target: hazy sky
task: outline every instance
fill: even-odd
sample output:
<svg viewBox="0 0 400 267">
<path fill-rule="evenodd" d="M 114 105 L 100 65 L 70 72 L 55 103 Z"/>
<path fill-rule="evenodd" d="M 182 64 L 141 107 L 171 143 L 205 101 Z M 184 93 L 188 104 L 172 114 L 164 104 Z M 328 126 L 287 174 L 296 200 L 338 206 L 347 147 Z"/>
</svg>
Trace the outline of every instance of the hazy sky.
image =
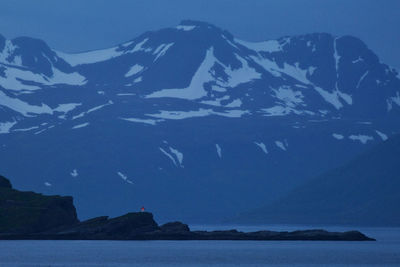
<svg viewBox="0 0 400 267">
<path fill-rule="evenodd" d="M 0 33 L 9 39 L 23 35 L 44 39 L 51 47 L 61 51 L 74 52 L 108 47 L 133 38 L 147 30 L 153 30 L 176 25 L 183 19 L 195 19 L 209 22 L 229 31 L 236 36 L 245 40 L 263 40 L 276 38 L 281 36 L 317 32 L 327 32 L 337 35 L 351 34 L 360 38 L 386 63 L 400 69 L 400 0 L 0 0 Z"/>
</svg>

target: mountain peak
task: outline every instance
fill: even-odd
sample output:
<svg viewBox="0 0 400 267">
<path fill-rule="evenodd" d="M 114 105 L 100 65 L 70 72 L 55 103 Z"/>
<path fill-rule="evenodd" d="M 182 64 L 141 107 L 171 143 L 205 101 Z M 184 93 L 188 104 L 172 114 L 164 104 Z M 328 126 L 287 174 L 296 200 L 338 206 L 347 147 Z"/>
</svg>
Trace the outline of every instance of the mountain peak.
<svg viewBox="0 0 400 267">
<path fill-rule="evenodd" d="M 186 26 L 193 26 L 200 27 L 213 28 L 217 28 L 217 27 L 207 22 L 194 20 L 186 19 L 187 20 L 182 20 L 179 25 Z"/>
<path fill-rule="evenodd" d="M 215 33 L 220 36 L 224 35 L 224 36 L 230 40 L 233 40 L 233 35 L 227 31 L 220 28 L 210 23 L 201 21 L 191 20 L 182 20 L 178 26 L 176 28 L 181 30 L 190 31 L 197 29 L 195 30 L 200 30 L 203 32 L 207 32 L 208 34 L 213 33 Z"/>
<path fill-rule="evenodd" d="M 19 68 L 27 68 L 34 73 L 41 73 L 48 77 L 52 77 L 54 67 L 69 73 L 71 70 L 69 66 L 62 60 L 58 58 L 55 52 L 48 46 L 46 42 L 40 39 L 22 36 L 12 39 L 7 39 L 1 36 L 0 37 L 0 63 Z"/>
</svg>

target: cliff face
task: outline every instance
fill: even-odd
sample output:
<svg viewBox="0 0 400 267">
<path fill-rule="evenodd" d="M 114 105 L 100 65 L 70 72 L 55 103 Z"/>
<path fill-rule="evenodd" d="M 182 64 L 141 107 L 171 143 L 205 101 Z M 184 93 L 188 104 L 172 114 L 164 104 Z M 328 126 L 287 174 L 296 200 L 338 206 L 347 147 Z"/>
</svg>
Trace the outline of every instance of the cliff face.
<svg viewBox="0 0 400 267">
<path fill-rule="evenodd" d="M 4 177 L 0 175 L 0 188 L 5 188 L 12 189 L 12 186 L 9 180 Z"/>
<path fill-rule="evenodd" d="M 72 225 L 78 222 L 76 210 L 74 206 L 72 197 L 50 196 L 46 196 L 32 192 L 23 192 L 13 189 L 9 180 L 4 177 L 0 176 L 0 233 L 37 233 L 46 231 L 58 227 L 63 226 Z"/>
</svg>

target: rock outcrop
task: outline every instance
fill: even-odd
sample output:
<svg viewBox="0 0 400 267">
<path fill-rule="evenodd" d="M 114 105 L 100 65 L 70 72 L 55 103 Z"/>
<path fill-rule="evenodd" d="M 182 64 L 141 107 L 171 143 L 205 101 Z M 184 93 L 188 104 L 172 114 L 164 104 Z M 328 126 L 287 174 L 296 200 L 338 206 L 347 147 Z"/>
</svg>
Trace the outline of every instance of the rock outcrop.
<svg viewBox="0 0 400 267">
<path fill-rule="evenodd" d="M 160 226 L 154 221 L 153 214 L 146 212 L 140 212 L 130 213 L 114 218 L 106 216 L 95 218 L 81 222 L 78 220 L 72 197 L 46 196 L 31 192 L 21 192 L 12 188 L 11 183 L 5 178 L 0 176 L 0 239 L 63 240 L 331 240 L 354 241 L 365 241 L 374 240 L 357 231 L 341 232 L 330 232 L 322 230 L 313 230 L 286 232 L 262 231 L 245 233 L 236 230 L 216 231 L 191 231 L 188 225 L 181 222 L 171 222 Z"/>
<path fill-rule="evenodd" d="M 166 233 L 173 233 L 180 232 L 185 233 L 190 231 L 190 229 L 188 225 L 180 222 L 170 222 L 160 226 L 160 228 L 161 230 Z"/>
<path fill-rule="evenodd" d="M 9 180 L 4 177 L 0 175 L 0 188 L 3 188 L 12 189 L 12 186 Z"/>
<path fill-rule="evenodd" d="M 72 197 L 50 196 L 46 196 L 32 192 L 23 192 L 13 189 L 9 180 L 4 177 L 0 176 L 0 233 L 27 234 L 42 232 L 62 226 L 70 226 L 76 224 L 78 221 L 76 210 L 74 206 Z"/>
<path fill-rule="evenodd" d="M 89 220 L 77 223 L 77 224 L 60 229 L 55 229 L 43 234 L 50 235 L 62 236 L 68 239 L 99 239 L 116 240 L 135 239 L 135 237 L 146 233 L 157 231 L 160 229 L 158 225 L 154 220 L 152 214 L 147 212 L 137 212 L 135 213 L 130 213 L 111 219 L 106 216 L 94 218 Z"/>
</svg>

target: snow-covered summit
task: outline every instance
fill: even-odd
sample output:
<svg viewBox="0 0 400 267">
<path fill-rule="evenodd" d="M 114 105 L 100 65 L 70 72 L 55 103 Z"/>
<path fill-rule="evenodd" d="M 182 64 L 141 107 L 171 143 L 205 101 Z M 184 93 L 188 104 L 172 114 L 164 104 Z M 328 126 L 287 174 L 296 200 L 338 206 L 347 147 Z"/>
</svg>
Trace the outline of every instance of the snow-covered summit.
<svg viewBox="0 0 400 267">
<path fill-rule="evenodd" d="M 228 32 L 206 22 L 184 20 L 176 27 L 147 32 L 132 40 L 111 48 L 73 54 L 52 51 L 43 41 L 26 37 L 9 40 L 0 37 L 0 84 L 4 89 L 3 93 L 13 99 L 12 92 L 27 93 L 50 87 L 65 87 L 65 85 L 91 89 L 85 90 L 84 96 L 76 93 L 74 102 L 85 103 L 88 94 L 103 92 L 115 101 L 129 95 L 131 99 L 141 98 L 148 102 L 170 99 L 179 99 L 186 102 L 184 110 L 176 105 L 172 111 L 187 112 L 188 105 L 193 105 L 190 111 L 211 109 L 213 114 L 235 111 L 244 114 L 257 114 L 265 116 L 282 116 L 293 115 L 327 117 L 355 116 L 366 117 L 398 111 L 399 107 L 398 95 L 399 81 L 396 71 L 381 63 L 377 57 L 361 40 L 349 36 L 337 37 L 324 33 L 320 33 L 281 38 L 262 42 L 250 42 L 236 39 Z M 45 90 L 46 98 L 42 98 L 42 103 L 47 104 L 47 98 L 55 94 L 62 96 L 63 89 L 57 90 Z M 156 114 L 164 110 L 154 110 L 146 114 Z M 20 100 L 32 105 L 27 95 L 25 100 Z M 141 114 L 142 119 L 149 116 Z"/>
</svg>

